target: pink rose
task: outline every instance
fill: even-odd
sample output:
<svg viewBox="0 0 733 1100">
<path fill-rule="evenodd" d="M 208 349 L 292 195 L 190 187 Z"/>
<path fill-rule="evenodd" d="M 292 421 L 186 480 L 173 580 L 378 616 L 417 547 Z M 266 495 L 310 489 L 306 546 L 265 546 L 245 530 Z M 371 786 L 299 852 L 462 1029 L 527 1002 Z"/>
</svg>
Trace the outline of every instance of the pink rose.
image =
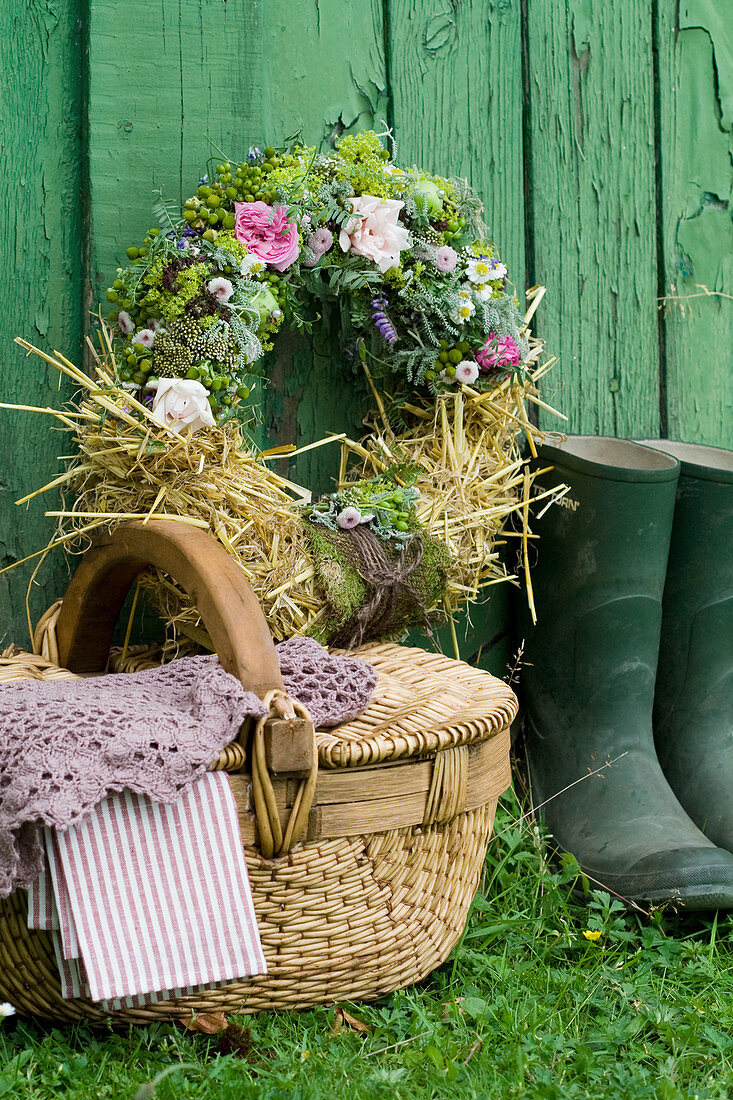
<svg viewBox="0 0 733 1100">
<path fill-rule="evenodd" d="M 278 271 L 283 271 L 295 261 L 299 253 L 299 246 L 297 226 L 287 221 L 287 212 L 284 206 L 272 207 L 260 201 L 252 203 L 235 203 L 235 237 L 260 259 Z"/>
<path fill-rule="evenodd" d="M 349 200 L 354 216 L 340 232 L 339 243 L 343 252 L 350 251 L 373 261 L 382 273 L 399 264 L 400 252 L 407 247 L 409 232 L 398 220 L 398 215 L 404 204 L 400 201 L 390 199 L 384 200 L 366 194 Z"/>
</svg>

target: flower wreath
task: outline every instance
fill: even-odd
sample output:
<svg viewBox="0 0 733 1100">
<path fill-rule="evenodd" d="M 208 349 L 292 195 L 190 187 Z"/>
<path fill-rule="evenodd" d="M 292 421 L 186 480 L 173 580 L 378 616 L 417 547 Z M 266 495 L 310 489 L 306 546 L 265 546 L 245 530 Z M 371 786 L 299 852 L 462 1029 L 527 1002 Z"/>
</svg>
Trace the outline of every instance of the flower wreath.
<svg viewBox="0 0 733 1100">
<path fill-rule="evenodd" d="M 441 603 L 448 612 L 506 573 L 493 546 L 507 516 L 518 512 L 526 520 L 530 478 L 518 449 L 522 432 L 533 448 L 534 433 L 523 402 L 534 395 L 541 346 L 530 336 L 513 289 L 481 218 L 483 205 L 466 182 L 399 166 L 374 132 L 342 137 L 327 154 L 294 141 L 284 148 L 252 148 L 239 164 L 222 159 L 178 210 L 161 200 L 155 209 L 157 221 L 140 246 L 132 246 L 106 295 L 110 308 L 92 384 L 63 357 L 51 361 L 90 390 L 74 428 L 82 455 L 67 477 L 77 491 L 74 506 L 60 514 L 77 532 L 125 516 L 167 512 L 208 527 L 243 565 L 278 638 L 306 632 L 343 644 L 393 633 Z M 266 463 L 275 453 L 255 454 L 249 433 L 258 413 L 266 354 L 283 325 L 311 332 L 323 302 L 339 303 L 344 360 L 367 374 L 378 409 L 372 431 L 362 442 L 345 440 L 337 491 L 319 501 L 274 474 Z M 159 576 L 155 593 L 167 618 L 198 638 L 196 616 L 181 593 Z"/>
<path fill-rule="evenodd" d="M 251 393 L 262 374 L 262 359 L 282 325 L 311 329 L 320 301 L 337 300 L 343 308 L 344 352 L 368 358 L 373 378 L 405 392 L 412 386 L 435 397 L 461 382 L 485 391 L 509 373 L 522 380 L 529 348 L 522 336 L 519 305 L 481 219 L 482 205 L 467 183 L 397 167 L 375 132 L 343 137 L 327 155 L 296 143 L 288 149 L 250 149 L 245 162 L 219 162 L 211 179 L 206 174 L 178 214 L 161 204 L 157 209 L 162 225 L 151 229 L 141 246 L 126 249 L 130 262 L 107 291 L 118 354 L 117 380 L 144 398 L 166 424 L 214 425 L 236 417 L 246 426 L 252 415 Z"/>
</svg>

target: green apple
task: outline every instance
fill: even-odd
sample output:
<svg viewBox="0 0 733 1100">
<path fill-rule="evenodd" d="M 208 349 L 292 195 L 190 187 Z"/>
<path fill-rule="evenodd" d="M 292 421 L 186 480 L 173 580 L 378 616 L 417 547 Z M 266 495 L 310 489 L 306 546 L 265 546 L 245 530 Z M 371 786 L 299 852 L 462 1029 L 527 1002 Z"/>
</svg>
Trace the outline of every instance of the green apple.
<svg viewBox="0 0 733 1100">
<path fill-rule="evenodd" d="M 443 201 L 441 197 L 437 186 L 433 181 L 426 179 L 420 179 L 416 186 L 416 193 L 420 194 L 424 197 L 426 210 L 429 215 L 436 215 L 442 213 L 443 209 Z"/>
</svg>

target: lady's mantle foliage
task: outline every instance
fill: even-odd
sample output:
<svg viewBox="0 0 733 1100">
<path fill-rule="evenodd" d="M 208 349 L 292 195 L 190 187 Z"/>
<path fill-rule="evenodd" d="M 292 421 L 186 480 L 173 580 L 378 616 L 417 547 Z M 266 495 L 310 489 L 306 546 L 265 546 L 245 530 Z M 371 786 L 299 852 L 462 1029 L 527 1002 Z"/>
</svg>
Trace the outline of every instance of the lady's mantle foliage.
<svg viewBox="0 0 733 1100">
<path fill-rule="evenodd" d="M 262 357 L 282 325 L 310 330 L 320 301 L 338 299 L 342 307 L 344 354 L 370 361 L 371 374 L 398 395 L 415 386 L 434 395 L 460 384 L 488 390 L 510 373 L 522 377 L 528 349 L 520 334 L 521 321 L 515 296 L 506 287 L 507 270 L 497 256 L 481 220 L 482 204 L 464 181 L 437 177 L 395 165 L 373 131 L 345 137 L 326 155 L 296 143 L 287 149 L 251 149 L 241 164 L 220 163 L 212 180 L 204 176 L 179 213 L 161 203 L 155 211 L 161 223 L 150 230 L 141 247 L 128 247 L 129 267 L 120 270 L 107 293 L 117 337 L 118 381 L 147 401 L 160 380 L 183 379 L 198 383 L 215 422 L 249 419 L 247 400 L 256 379 L 262 375 Z M 190 426 L 209 423 L 204 414 Z"/>
</svg>

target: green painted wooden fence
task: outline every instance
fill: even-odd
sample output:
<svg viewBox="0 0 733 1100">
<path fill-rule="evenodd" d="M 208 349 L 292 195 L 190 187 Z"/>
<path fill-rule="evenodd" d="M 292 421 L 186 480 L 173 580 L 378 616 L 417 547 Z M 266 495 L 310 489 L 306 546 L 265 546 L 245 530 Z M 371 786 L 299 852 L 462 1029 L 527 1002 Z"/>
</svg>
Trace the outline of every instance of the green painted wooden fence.
<svg viewBox="0 0 733 1100">
<path fill-rule="evenodd" d="M 0 191 L 4 221 L 0 288 L 0 400 L 40 405 L 57 400 L 57 380 L 12 345 L 16 333 L 79 361 L 90 309 L 107 286 L 125 250 L 148 226 L 153 189 L 175 198 L 186 194 L 215 144 L 237 158 L 250 143 L 276 142 L 301 126 L 308 141 L 325 144 L 347 129 L 393 126 L 400 160 L 468 177 L 485 199 L 488 223 L 518 287 L 541 282 L 550 287 L 536 325 L 560 361 L 544 388 L 546 397 L 567 416 L 569 431 L 626 436 L 662 436 L 733 447 L 731 347 L 733 343 L 733 222 L 731 218 L 731 144 L 733 129 L 733 25 L 728 4 L 715 0 L 523 0 L 173 0 L 5 0 L 0 7 Z M 357 430 L 363 406 L 358 392 L 345 403 L 332 318 L 310 342 L 290 333 L 281 339 L 265 414 L 272 439 L 313 438 L 332 428 Z M 0 421 L 0 569 L 39 548 L 51 533 L 44 497 L 19 510 L 13 501 L 50 478 L 68 447 L 64 437 L 32 414 L 3 412 Z M 25 640 L 27 566 L 0 575 L 0 643 Z M 35 615 L 62 591 L 66 567 L 60 554 L 40 570 L 29 599 Z M 303 458 L 290 473 L 312 485 L 326 485 L 336 458 L 321 451 Z M 494 627 L 482 620 L 465 643 L 469 651 Z"/>
</svg>

